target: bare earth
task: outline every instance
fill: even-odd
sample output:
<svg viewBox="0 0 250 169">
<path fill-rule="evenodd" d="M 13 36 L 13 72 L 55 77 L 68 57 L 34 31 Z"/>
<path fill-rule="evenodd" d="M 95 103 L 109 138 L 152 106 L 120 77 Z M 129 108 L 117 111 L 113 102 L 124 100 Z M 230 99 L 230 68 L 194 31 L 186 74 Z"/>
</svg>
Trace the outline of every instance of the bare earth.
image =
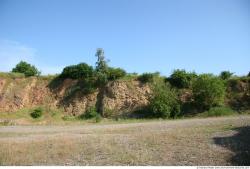
<svg viewBox="0 0 250 169">
<path fill-rule="evenodd" d="M 250 116 L 245 115 L 243 116 L 237 116 L 214 118 L 159 121 L 137 123 L 117 124 L 96 124 L 82 125 L 60 126 L 4 126 L 0 127 L 0 165 L 250 165 Z"/>
</svg>

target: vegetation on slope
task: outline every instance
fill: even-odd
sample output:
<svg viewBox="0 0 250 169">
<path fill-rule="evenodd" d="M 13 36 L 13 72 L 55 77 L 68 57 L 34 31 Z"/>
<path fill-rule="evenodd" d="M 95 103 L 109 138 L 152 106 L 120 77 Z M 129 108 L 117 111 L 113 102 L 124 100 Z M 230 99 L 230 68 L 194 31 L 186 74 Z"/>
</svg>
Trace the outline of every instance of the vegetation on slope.
<svg viewBox="0 0 250 169">
<path fill-rule="evenodd" d="M 138 76 L 136 73 L 130 74 L 126 73 L 126 71 L 120 68 L 109 67 L 108 62 L 105 58 L 103 49 L 97 49 L 96 55 L 97 59 L 96 65 L 94 68 L 86 63 L 82 63 L 65 67 L 60 75 L 56 76 L 40 76 L 40 73 L 36 67 L 22 61 L 13 68 L 12 73 L 0 73 L 0 77 L 13 79 L 31 76 L 37 76 L 41 79 L 52 81 L 48 86 L 52 89 L 59 85 L 66 79 L 70 79 L 77 81 L 66 91 L 62 102 L 67 102 L 73 98 L 74 98 L 77 93 L 87 94 L 92 93 L 98 89 L 100 94 L 97 99 L 102 99 L 101 93 L 104 93 L 105 87 L 109 81 L 124 80 L 137 80 L 143 84 L 149 84 L 153 93 L 149 100 L 149 105 L 136 112 L 140 114 L 140 117 L 161 118 L 175 118 L 183 116 L 195 115 L 204 112 L 204 116 L 208 116 L 229 115 L 238 112 L 246 111 L 250 109 L 250 76 L 237 77 L 228 71 L 222 71 L 218 77 L 212 74 L 197 74 L 194 72 L 188 72 L 184 70 L 175 69 L 169 77 L 160 76 L 160 72 L 152 73 L 144 73 Z M 96 112 L 95 117 L 99 118 L 100 114 L 101 114 L 99 104 L 95 104 L 95 111 L 90 111 L 91 113 Z M 84 120 L 88 116 L 89 110 L 84 112 Z"/>
</svg>

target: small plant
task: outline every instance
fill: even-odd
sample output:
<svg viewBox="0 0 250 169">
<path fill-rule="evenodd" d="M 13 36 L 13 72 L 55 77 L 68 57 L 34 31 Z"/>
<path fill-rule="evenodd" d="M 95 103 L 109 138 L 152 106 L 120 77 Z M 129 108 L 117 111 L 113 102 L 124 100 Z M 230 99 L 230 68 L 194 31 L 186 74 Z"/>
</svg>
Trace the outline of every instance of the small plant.
<svg viewBox="0 0 250 169">
<path fill-rule="evenodd" d="M 70 121 L 75 120 L 75 116 L 66 115 L 61 118 L 65 121 Z"/>
<path fill-rule="evenodd" d="M 235 113 L 231 108 L 227 107 L 214 107 L 209 110 L 205 112 L 204 112 L 203 116 L 204 115 L 208 117 L 217 116 L 222 116 L 231 115 Z"/>
<path fill-rule="evenodd" d="M 99 114 L 97 112 L 95 107 L 90 107 L 85 113 L 79 116 L 80 119 L 89 119 L 96 118 Z"/>
<path fill-rule="evenodd" d="M 43 115 L 43 111 L 42 108 L 35 108 L 37 109 L 33 109 L 35 110 L 30 114 L 32 118 L 36 119 L 37 118 L 41 117 Z"/>
<path fill-rule="evenodd" d="M 157 72 L 155 73 L 144 73 L 138 77 L 139 78 L 137 79 L 143 83 L 152 82 L 154 81 L 154 77 L 157 76 L 159 76 L 159 73 Z"/>
<path fill-rule="evenodd" d="M 100 114 L 96 114 L 95 121 L 97 123 L 99 123 L 102 119 L 101 115 Z"/>
</svg>

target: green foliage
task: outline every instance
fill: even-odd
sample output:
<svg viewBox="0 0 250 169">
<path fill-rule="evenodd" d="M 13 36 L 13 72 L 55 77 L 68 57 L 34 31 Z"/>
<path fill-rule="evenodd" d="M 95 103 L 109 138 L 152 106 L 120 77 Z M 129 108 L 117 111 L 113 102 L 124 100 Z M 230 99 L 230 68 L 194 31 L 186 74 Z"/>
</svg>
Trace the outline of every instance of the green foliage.
<svg viewBox="0 0 250 169">
<path fill-rule="evenodd" d="M 26 77 L 31 76 L 41 75 L 40 74 L 40 73 L 36 67 L 24 61 L 20 61 L 16 66 L 16 67 L 12 69 L 12 72 L 18 73 L 22 73 L 25 74 Z"/>
<path fill-rule="evenodd" d="M 226 89 L 224 84 L 222 80 L 221 79 L 210 74 L 202 74 L 195 80 L 193 86 L 192 85 L 193 91 L 194 101 L 196 106 L 201 110 L 207 110 L 211 108 L 212 107 L 223 105 L 224 102 L 225 92 Z"/>
<path fill-rule="evenodd" d="M 95 117 L 95 122 L 97 123 L 101 122 L 102 118 L 100 114 L 97 114 Z"/>
<path fill-rule="evenodd" d="M 39 107 L 39 108 L 34 109 L 32 113 L 30 114 L 32 118 L 36 119 L 37 118 L 41 117 L 43 114 L 43 109 Z"/>
<path fill-rule="evenodd" d="M 99 72 L 106 74 L 107 74 L 108 68 L 107 61 L 105 60 L 104 51 L 102 48 L 98 48 L 96 52 L 96 57 L 98 58 L 96 64 L 96 71 Z"/>
<path fill-rule="evenodd" d="M 106 73 L 98 72 L 96 72 L 95 77 L 96 78 L 95 85 L 96 87 L 100 87 L 105 85 L 108 81 L 108 77 Z"/>
<path fill-rule="evenodd" d="M 62 78 L 81 79 L 79 78 L 88 78 L 92 76 L 93 76 L 94 71 L 92 67 L 85 63 L 80 63 L 80 64 L 68 66 L 63 69 L 63 71 L 60 76 Z"/>
<path fill-rule="evenodd" d="M 250 71 L 247 76 L 250 77 Z"/>
<path fill-rule="evenodd" d="M 99 114 L 97 112 L 95 107 L 91 107 L 87 110 L 86 111 L 84 114 L 80 115 L 80 118 L 83 119 L 89 119 L 96 118 Z"/>
<path fill-rule="evenodd" d="M 186 70 L 182 70 L 176 69 L 178 70 L 174 70 L 174 71 L 171 75 L 167 80 L 172 86 L 179 88 L 189 88 L 191 86 L 192 80 L 194 80 L 197 76 L 194 72 L 190 73 L 185 71 Z"/>
<path fill-rule="evenodd" d="M 209 110 L 203 113 L 202 112 L 202 116 L 210 117 L 215 116 L 221 116 L 232 115 L 236 113 L 230 108 L 228 107 L 214 107 L 210 109 Z"/>
<path fill-rule="evenodd" d="M 5 78 L 13 78 L 11 79 L 19 78 L 23 78 L 26 76 L 22 73 L 18 73 L 10 72 L 0 72 L 0 77 Z"/>
<path fill-rule="evenodd" d="M 229 71 L 223 71 L 221 72 L 219 77 L 224 80 L 226 80 L 230 78 L 234 73 L 232 73 Z"/>
<path fill-rule="evenodd" d="M 153 117 L 162 118 L 175 118 L 180 115 L 180 106 L 177 100 L 177 97 L 176 92 L 163 82 L 155 82 L 153 86 L 153 96 L 150 100 L 149 109 L 152 114 Z"/>
<path fill-rule="evenodd" d="M 159 72 L 155 72 L 157 73 L 144 73 L 138 77 L 138 80 L 142 82 L 143 83 L 152 83 L 154 81 L 154 77 L 158 77 L 159 76 Z"/>
<path fill-rule="evenodd" d="M 107 72 L 108 76 L 108 80 L 115 80 L 123 77 L 126 76 L 126 71 L 120 68 L 115 68 L 109 67 L 108 70 L 108 74 Z"/>
</svg>

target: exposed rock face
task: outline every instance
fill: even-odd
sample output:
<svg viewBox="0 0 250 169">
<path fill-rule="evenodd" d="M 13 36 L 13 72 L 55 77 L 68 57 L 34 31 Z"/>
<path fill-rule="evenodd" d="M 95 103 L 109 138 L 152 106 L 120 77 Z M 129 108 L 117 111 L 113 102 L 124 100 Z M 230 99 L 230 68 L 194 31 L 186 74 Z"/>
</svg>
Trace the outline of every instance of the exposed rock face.
<svg viewBox="0 0 250 169">
<path fill-rule="evenodd" d="M 115 81 L 110 83 L 106 86 L 104 90 L 103 105 L 102 110 L 103 108 L 103 115 L 105 116 L 120 115 L 124 113 L 128 113 L 138 109 L 147 105 L 151 92 L 150 88 L 147 84 L 143 84 L 138 81 Z"/>
<path fill-rule="evenodd" d="M 148 104 L 148 100 L 151 92 L 150 88 L 147 84 L 143 84 L 136 80 L 126 81 L 114 81 L 109 83 L 103 88 L 97 90 L 90 94 L 83 93 L 77 86 L 77 80 L 68 79 L 56 81 L 56 85 L 52 83 L 53 81 L 37 77 L 23 78 L 10 78 L 6 79 L 0 77 L 0 112 L 6 111 L 11 112 L 23 108 L 30 108 L 43 105 L 51 107 L 63 109 L 65 114 L 74 115 L 79 115 L 85 112 L 89 108 L 94 106 L 106 116 L 114 116 L 133 111 Z"/>
<path fill-rule="evenodd" d="M 4 79 L 0 78 L 0 90 L 0 111 L 15 111 L 21 108 L 32 107 L 38 105 L 50 104 L 52 106 L 55 101 L 51 96 L 51 94 L 47 87 L 46 88 L 47 81 L 45 81 L 34 77 L 32 78 L 24 78 L 8 79 Z"/>
</svg>

